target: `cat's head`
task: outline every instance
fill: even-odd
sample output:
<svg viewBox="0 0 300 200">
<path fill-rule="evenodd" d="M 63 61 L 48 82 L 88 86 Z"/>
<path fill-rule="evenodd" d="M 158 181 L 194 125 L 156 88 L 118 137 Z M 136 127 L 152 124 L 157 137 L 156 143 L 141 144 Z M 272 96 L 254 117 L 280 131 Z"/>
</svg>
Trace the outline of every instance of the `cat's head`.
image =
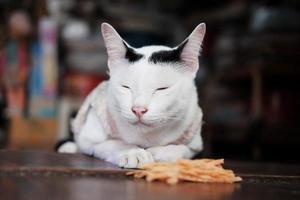
<svg viewBox="0 0 300 200">
<path fill-rule="evenodd" d="M 101 29 L 108 55 L 108 64 L 110 76 L 110 100 L 116 112 L 120 114 L 124 120 L 133 125 L 141 127 L 156 127 L 161 126 L 171 121 L 179 121 L 188 107 L 189 102 L 189 97 L 195 96 L 196 91 L 194 84 L 194 79 L 199 67 L 199 63 L 198 58 L 205 33 L 205 23 L 199 24 L 189 36 L 180 44 L 173 48 L 162 46 L 147 46 L 140 48 L 133 48 L 125 41 L 120 36 L 112 26 L 106 23 L 102 23 Z"/>
</svg>

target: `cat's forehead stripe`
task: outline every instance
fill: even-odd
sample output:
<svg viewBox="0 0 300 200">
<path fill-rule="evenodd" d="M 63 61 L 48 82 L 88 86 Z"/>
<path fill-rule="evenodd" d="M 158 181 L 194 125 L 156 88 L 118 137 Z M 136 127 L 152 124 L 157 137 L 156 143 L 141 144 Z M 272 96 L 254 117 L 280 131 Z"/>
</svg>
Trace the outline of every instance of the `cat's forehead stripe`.
<svg viewBox="0 0 300 200">
<path fill-rule="evenodd" d="M 126 46 L 126 51 L 125 58 L 129 60 L 128 61 L 132 63 L 133 62 L 135 62 L 139 60 L 145 56 L 141 54 L 136 52 L 133 48 L 129 47 L 124 43 L 125 48 Z"/>
<path fill-rule="evenodd" d="M 157 63 L 174 63 L 181 62 L 181 58 L 180 57 L 183 49 L 188 40 L 185 40 L 185 41 L 175 48 L 172 48 L 164 46 L 150 46 L 142 47 L 137 49 L 131 47 L 125 43 L 124 44 L 126 48 L 126 52 L 125 57 L 130 63 L 133 63 L 145 58 L 148 62 L 156 64 Z"/>
<path fill-rule="evenodd" d="M 179 45 L 179 46 L 174 49 L 168 50 L 162 50 L 151 53 L 153 54 L 149 57 L 148 61 L 150 62 L 157 63 L 174 63 L 179 62 L 181 61 L 180 56 L 183 49 L 188 40 L 185 40 L 184 42 Z"/>
</svg>

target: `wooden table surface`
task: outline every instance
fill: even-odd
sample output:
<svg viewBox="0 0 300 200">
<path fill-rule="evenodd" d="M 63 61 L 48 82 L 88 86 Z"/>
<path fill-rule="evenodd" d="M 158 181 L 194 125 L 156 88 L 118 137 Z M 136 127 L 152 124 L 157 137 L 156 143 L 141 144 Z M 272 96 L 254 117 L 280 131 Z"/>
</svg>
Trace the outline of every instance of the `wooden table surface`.
<svg viewBox="0 0 300 200">
<path fill-rule="evenodd" d="M 229 168 L 233 170 L 244 179 L 241 183 L 231 184 L 210 183 L 206 184 L 202 183 L 190 183 L 186 182 L 171 186 L 158 182 L 148 183 L 143 180 L 136 180 L 130 177 L 125 176 L 126 171 L 103 161 L 81 155 L 76 155 L 60 154 L 49 152 L 27 151 L 14 151 L 0 150 L 0 200 L 7 200 L 24 199 L 32 200 L 37 199 L 48 200 L 60 199 L 65 200 L 69 199 L 74 200 L 113 199 L 132 200 L 136 199 L 149 200 L 155 200 L 198 199 L 218 200 L 229 199 L 235 199 L 242 200 L 253 199 L 258 200 L 279 199 L 286 200 L 295 199 L 300 200 L 300 165 L 286 165 L 267 163 L 262 164 L 249 162 L 225 161 L 225 168 Z"/>
</svg>

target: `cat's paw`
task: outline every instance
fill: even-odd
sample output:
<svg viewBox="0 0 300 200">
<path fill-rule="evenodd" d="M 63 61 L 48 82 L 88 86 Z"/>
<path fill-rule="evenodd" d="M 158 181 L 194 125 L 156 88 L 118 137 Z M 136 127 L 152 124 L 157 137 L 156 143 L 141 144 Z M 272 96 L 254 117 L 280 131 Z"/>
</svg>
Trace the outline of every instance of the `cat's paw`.
<svg viewBox="0 0 300 200">
<path fill-rule="evenodd" d="M 169 145 L 167 146 L 161 146 L 148 148 L 147 151 L 151 152 L 152 155 L 155 161 L 168 162 L 174 162 L 179 159 L 187 158 L 191 157 L 190 154 L 189 148 L 183 145 Z"/>
<path fill-rule="evenodd" d="M 140 148 L 135 148 L 137 149 L 133 149 L 127 150 L 121 153 L 120 156 L 118 164 L 119 167 L 128 168 L 140 168 L 142 165 L 153 162 L 154 161 L 151 153 L 145 150 Z"/>
<path fill-rule="evenodd" d="M 71 154 L 76 153 L 78 152 L 78 148 L 76 144 L 73 142 L 66 142 L 60 146 L 57 151 L 60 153 L 67 153 Z"/>
</svg>

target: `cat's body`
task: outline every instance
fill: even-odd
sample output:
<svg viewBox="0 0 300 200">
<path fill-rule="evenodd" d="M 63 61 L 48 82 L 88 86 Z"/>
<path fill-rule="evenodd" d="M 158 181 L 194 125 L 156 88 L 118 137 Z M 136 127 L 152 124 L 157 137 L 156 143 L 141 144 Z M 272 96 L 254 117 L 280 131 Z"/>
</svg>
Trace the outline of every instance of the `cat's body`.
<svg viewBox="0 0 300 200">
<path fill-rule="evenodd" d="M 174 48 L 162 46 L 150 46 L 134 49 L 125 42 L 109 24 L 102 24 L 102 32 L 109 56 L 108 63 L 110 74 L 110 80 L 101 84 L 92 91 L 83 104 L 72 124 L 76 146 L 69 143 L 61 147 L 60 152 L 69 151 L 70 147 L 77 151 L 103 159 L 123 167 L 136 168 L 144 164 L 155 161 L 174 161 L 181 158 L 190 158 L 202 149 L 201 127 L 202 117 L 202 111 L 198 105 L 197 92 L 194 82 L 194 78 L 198 68 L 198 56 L 205 31 L 205 24 L 200 24 L 183 43 Z"/>
</svg>

